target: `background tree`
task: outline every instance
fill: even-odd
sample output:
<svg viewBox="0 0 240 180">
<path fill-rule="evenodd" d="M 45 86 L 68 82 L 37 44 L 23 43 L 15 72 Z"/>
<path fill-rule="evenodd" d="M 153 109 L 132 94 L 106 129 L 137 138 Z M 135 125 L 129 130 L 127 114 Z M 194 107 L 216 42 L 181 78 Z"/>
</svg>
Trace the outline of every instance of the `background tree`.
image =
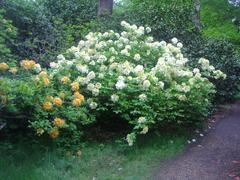
<svg viewBox="0 0 240 180">
<path fill-rule="evenodd" d="M 193 16 L 193 21 L 195 28 L 199 33 L 201 29 L 200 15 L 200 11 L 201 5 L 200 0 L 193 0 L 194 9 Z"/>
<path fill-rule="evenodd" d="M 110 15 L 112 14 L 113 6 L 113 0 L 99 0 L 99 4 L 98 15 L 100 16 L 106 14 L 110 14 Z"/>
</svg>

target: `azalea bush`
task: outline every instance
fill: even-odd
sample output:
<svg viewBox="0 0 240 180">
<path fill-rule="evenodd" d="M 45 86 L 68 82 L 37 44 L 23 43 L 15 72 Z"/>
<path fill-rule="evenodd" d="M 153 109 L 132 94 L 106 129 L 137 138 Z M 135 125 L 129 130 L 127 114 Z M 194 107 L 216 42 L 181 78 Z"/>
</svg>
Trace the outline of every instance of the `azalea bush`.
<svg viewBox="0 0 240 180">
<path fill-rule="evenodd" d="M 107 125 L 115 120 L 108 117 L 115 117 L 127 123 L 130 128 L 129 132 L 126 136 L 127 143 L 131 146 L 135 140 L 138 134 L 146 134 L 149 130 L 162 126 L 172 125 L 176 126 L 189 125 L 199 125 L 207 115 L 213 97 L 215 93 L 215 87 L 207 78 L 225 79 L 227 75 L 211 66 L 208 60 L 204 58 L 200 58 L 198 68 L 191 68 L 186 65 L 188 59 L 184 57 L 181 51 L 183 45 L 174 37 L 171 43 L 154 41 L 152 37 L 148 35 L 152 28 L 132 25 L 124 21 L 121 24 L 125 30 L 121 33 L 117 33 L 111 30 L 105 33 L 91 32 L 76 47 L 74 46 L 67 50 L 65 54 L 58 55 L 56 62 L 51 62 L 49 70 L 43 70 L 40 65 L 31 60 L 27 60 L 21 61 L 21 68 L 18 70 L 33 74 L 28 81 L 18 86 L 30 90 L 26 98 L 24 94 L 29 91 L 19 89 L 17 92 L 13 87 L 17 84 L 10 81 L 17 81 L 4 78 L 0 79 L 2 104 L 5 107 L 0 110 L 6 114 L 10 114 L 10 109 L 14 106 L 19 112 L 28 113 L 28 126 L 34 130 L 38 136 L 46 135 L 50 135 L 50 137 L 59 141 L 65 141 L 70 138 L 71 141 L 79 140 L 81 136 L 91 123 L 101 122 Z M 12 73 L 12 67 L 5 63 L 0 63 L 0 69 L 5 73 Z"/>
</svg>

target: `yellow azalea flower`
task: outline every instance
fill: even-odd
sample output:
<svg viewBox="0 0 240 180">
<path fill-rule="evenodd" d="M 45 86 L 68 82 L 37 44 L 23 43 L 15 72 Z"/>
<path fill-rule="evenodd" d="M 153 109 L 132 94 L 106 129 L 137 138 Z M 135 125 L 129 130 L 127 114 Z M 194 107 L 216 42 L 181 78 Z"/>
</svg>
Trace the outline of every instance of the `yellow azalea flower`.
<svg viewBox="0 0 240 180">
<path fill-rule="evenodd" d="M 58 107 L 60 107 L 62 105 L 62 101 L 61 98 L 55 97 L 57 98 L 53 98 L 55 99 L 53 100 L 55 105 Z"/>
<path fill-rule="evenodd" d="M 16 67 L 12 67 L 14 68 L 10 68 L 9 72 L 13 73 L 11 74 L 16 74 L 18 70 L 17 69 Z"/>
<path fill-rule="evenodd" d="M 61 78 L 61 82 L 63 82 L 63 84 L 67 84 L 70 80 L 71 79 L 67 76 L 65 76 Z"/>
<path fill-rule="evenodd" d="M 83 100 L 76 98 L 72 101 L 73 106 L 77 106 L 78 107 L 82 104 Z"/>
<path fill-rule="evenodd" d="M 40 77 L 46 77 L 44 78 L 48 77 L 48 75 L 46 71 L 42 71 L 37 75 Z"/>
<path fill-rule="evenodd" d="M 49 133 L 49 134 L 52 139 L 56 139 L 59 135 L 59 130 L 57 128 L 53 128 Z"/>
<path fill-rule="evenodd" d="M 45 131 L 41 128 L 37 129 L 37 132 L 36 132 L 38 136 L 41 136 L 44 132 Z"/>
<path fill-rule="evenodd" d="M 57 127 L 61 127 L 65 124 L 65 120 L 64 120 L 60 118 L 55 118 L 53 122 L 53 124 Z"/>
<path fill-rule="evenodd" d="M 71 85 L 72 92 L 73 91 L 78 91 L 79 89 L 79 83 L 77 82 L 73 82 Z"/>
<path fill-rule="evenodd" d="M 75 93 L 74 91 L 74 96 L 75 98 L 80 99 L 83 101 L 84 101 L 84 96 L 77 91 Z"/>
<path fill-rule="evenodd" d="M 43 107 L 45 110 L 51 110 L 52 108 L 52 103 L 48 101 L 46 102 L 44 102 Z"/>
<path fill-rule="evenodd" d="M 36 63 L 34 60 L 22 60 L 20 63 L 21 66 L 26 70 L 33 69 Z"/>
<path fill-rule="evenodd" d="M 45 86 L 49 86 L 50 82 L 48 78 L 44 78 L 43 81 Z"/>
<path fill-rule="evenodd" d="M 3 70 L 4 71 L 9 69 L 9 67 L 6 63 L 2 62 L 4 63 L 0 63 L 0 70 Z"/>
<path fill-rule="evenodd" d="M 59 96 L 63 99 L 65 98 L 65 93 L 64 92 L 60 92 Z"/>
<path fill-rule="evenodd" d="M 34 60 L 30 60 L 29 62 L 32 67 L 34 67 L 36 63 Z"/>
</svg>

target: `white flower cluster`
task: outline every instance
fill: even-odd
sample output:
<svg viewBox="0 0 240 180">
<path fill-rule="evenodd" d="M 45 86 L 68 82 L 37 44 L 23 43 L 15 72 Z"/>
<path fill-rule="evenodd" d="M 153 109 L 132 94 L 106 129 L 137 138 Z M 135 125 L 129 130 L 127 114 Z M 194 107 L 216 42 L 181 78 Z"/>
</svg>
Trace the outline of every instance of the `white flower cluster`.
<svg viewBox="0 0 240 180">
<path fill-rule="evenodd" d="M 219 79 L 221 78 L 226 79 L 226 73 L 225 75 L 222 71 L 218 70 L 215 70 L 215 67 L 210 65 L 209 61 L 208 60 L 204 58 L 200 58 L 199 60 L 199 64 L 200 64 L 202 69 L 210 76 L 211 74 L 215 79 Z"/>
</svg>

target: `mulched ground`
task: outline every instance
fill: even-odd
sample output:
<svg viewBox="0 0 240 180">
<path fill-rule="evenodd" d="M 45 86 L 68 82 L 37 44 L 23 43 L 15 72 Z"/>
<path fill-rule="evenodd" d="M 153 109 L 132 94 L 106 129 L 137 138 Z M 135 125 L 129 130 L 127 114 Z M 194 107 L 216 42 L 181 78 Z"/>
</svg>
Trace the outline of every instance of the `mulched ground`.
<svg viewBox="0 0 240 180">
<path fill-rule="evenodd" d="M 240 180 L 240 102 L 230 105 L 230 108 L 222 112 L 215 115 L 211 119 L 208 130 L 206 130 L 203 132 L 197 132 L 198 135 L 191 143 L 182 154 L 173 159 L 161 163 L 161 167 L 158 168 L 154 174 L 153 179 L 158 180 Z"/>
</svg>

